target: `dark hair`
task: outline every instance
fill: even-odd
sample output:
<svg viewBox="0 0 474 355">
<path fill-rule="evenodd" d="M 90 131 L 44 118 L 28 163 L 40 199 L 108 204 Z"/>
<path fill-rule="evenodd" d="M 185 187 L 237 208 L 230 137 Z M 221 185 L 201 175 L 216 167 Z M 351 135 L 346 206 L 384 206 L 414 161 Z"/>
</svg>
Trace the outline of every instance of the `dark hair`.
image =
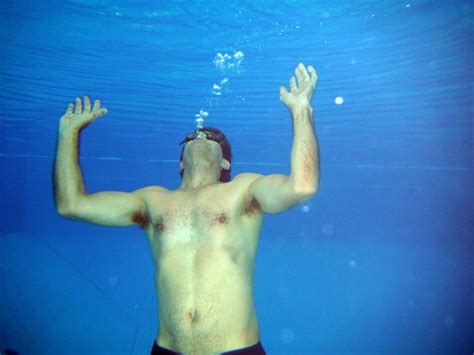
<svg viewBox="0 0 474 355">
<path fill-rule="evenodd" d="M 207 131 L 212 133 L 221 134 L 224 136 L 224 140 L 220 141 L 220 146 L 223 154 L 223 158 L 227 160 L 231 163 L 232 159 L 231 145 L 230 144 L 223 132 L 216 128 L 210 127 L 203 127 L 202 130 Z M 220 180 L 222 182 L 227 182 L 231 180 L 231 165 L 228 170 L 221 169 Z M 179 161 L 182 161 L 184 153 L 185 145 L 183 145 Z M 184 173 L 184 169 L 180 170 L 180 177 L 182 178 Z"/>
</svg>

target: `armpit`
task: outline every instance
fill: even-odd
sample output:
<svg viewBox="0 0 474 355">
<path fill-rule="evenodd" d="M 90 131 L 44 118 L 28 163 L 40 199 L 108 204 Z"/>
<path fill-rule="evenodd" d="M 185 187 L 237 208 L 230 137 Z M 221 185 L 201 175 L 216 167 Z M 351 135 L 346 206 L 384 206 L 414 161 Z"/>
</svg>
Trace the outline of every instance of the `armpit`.
<svg viewBox="0 0 474 355">
<path fill-rule="evenodd" d="M 260 205 L 256 199 L 254 198 L 250 198 L 245 202 L 243 210 L 243 215 L 249 216 L 257 214 L 262 213 L 262 209 Z"/>
<path fill-rule="evenodd" d="M 149 218 L 146 212 L 138 212 L 133 215 L 132 218 L 133 223 L 137 224 L 139 226 L 144 229 L 148 227 L 150 220 L 149 222 Z"/>
</svg>

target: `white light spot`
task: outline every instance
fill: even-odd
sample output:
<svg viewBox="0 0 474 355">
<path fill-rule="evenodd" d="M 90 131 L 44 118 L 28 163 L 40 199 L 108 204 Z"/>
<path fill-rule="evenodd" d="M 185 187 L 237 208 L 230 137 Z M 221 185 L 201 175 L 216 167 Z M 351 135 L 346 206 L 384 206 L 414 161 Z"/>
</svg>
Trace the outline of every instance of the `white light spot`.
<svg viewBox="0 0 474 355">
<path fill-rule="evenodd" d="M 354 60 L 351 60 L 351 63 L 352 65 L 356 64 L 356 60 L 352 59 Z"/>
<path fill-rule="evenodd" d="M 322 230 L 323 234 L 327 236 L 329 236 L 333 234 L 334 233 L 334 229 L 332 225 L 328 224 L 324 224 L 326 225 L 323 225 Z"/>
<path fill-rule="evenodd" d="M 351 259 L 348 264 L 349 264 L 349 267 L 353 268 L 353 269 L 357 267 L 357 262 L 355 260 Z"/>
<path fill-rule="evenodd" d="M 404 5 L 408 8 L 412 6 L 409 4 Z"/>
<path fill-rule="evenodd" d="M 287 344 L 292 343 L 294 339 L 294 333 L 291 329 L 287 328 L 282 328 L 280 331 L 280 338 L 282 343 Z"/>
<path fill-rule="evenodd" d="M 335 98 L 335 104 L 340 105 L 344 103 L 344 101 L 343 97 L 338 96 L 338 97 Z"/>
<path fill-rule="evenodd" d="M 310 210 L 310 207 L 308 205 L 304 205 L 303 207 L 302 205 L 302 211 L 306 213 Z"/>
</svg>

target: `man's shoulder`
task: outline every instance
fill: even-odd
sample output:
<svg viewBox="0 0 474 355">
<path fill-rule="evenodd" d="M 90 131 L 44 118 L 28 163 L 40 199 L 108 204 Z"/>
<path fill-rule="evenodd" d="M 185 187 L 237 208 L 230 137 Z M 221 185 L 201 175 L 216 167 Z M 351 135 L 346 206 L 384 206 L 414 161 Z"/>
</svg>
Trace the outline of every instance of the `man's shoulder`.
<svg viewBox="0 0 474 355">
<path fill-rule="evenodd" d="M 234 177 L 233 181 L 240 180 L 244 180 L 248 181 L 249 180 L 253 181 L 263 176 L 262 174 L 254 173 L 241 173 Z"/>
<path fill-rule="evenodd" d="M 147 186 L 134 191 L 132 192 L 135 194 L 139 195 L 140 197 L 144 197 L 150 194 L 156 193 L 167 192 L 171 190 L 161 186 L 152 185 L 154 186 Z"/>
<path fill-rule="evenodd" d="M 264 176 L 262 174 L 252 173 L 242 173 L 235 176 L 232 180 L 238 185 L 243 185 L 248 186 L 258 179 Z"/>
</svg>

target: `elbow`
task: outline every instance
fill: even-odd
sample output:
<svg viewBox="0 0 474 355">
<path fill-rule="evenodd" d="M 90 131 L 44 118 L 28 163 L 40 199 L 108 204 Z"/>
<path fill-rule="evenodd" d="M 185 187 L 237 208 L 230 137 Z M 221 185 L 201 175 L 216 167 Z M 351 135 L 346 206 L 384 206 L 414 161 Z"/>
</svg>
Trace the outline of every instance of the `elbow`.
<svg viewBox="0 0 474 355">
<path fill-rule="evenodd" d="M 56 209 L 59 215 L 69 218 L 73 218 L 77 215 L 79 210 L 83 205 L 81 200 L 77 198 L 76 198 L 72 200 L 70 199 L 67 200 L 63 199 L 59 199 L 57 200 Z"/>
<path fill-rule="evenodd" d="M 300 196 L 301 202 L 305 202 L 311 199 L 316 195 L 317 191 L 318 190 L 310 190 L 312 191 L 307 191 L 303 193 L 301 193 L 301 198 Z"/>
<path fill-rule="evenodd" d="M 295 194 L 302 197 L 300 198 L 305 201 L 310 199 L 316 195 L 318 191 L 319 185 L 319 173 L 314 176 L 302 176 L 300 179 L 290 178 L 292 189 Z"/>
<path fill-rule="evenodd" d="M 293 189 L 296 193 L 297 194 L 302 196 L 303 197 L 307 197 L 308 199 L 315 196 L 318 190 L 319 186 L 319 179 L 314 180 L 306 182 L 307 183 L 294 183 L 293 185 Z"/>
<path fill-rule="evenodd" d="M 311 199 L 317 194 L 318 189 L 317 185 L 316 187 L 306 188 L 301 188 L 296 191 L 299 201 L 299 203 L 302 203 L 307 201 Z"/>
<path fill-rule="evenodd" d="M 58 205 L 57 210 L 58 214 L 64 217 L 70 218 L 73 217 L 73 211 L 71 207 L 69 206 Z"/>
</svg>

